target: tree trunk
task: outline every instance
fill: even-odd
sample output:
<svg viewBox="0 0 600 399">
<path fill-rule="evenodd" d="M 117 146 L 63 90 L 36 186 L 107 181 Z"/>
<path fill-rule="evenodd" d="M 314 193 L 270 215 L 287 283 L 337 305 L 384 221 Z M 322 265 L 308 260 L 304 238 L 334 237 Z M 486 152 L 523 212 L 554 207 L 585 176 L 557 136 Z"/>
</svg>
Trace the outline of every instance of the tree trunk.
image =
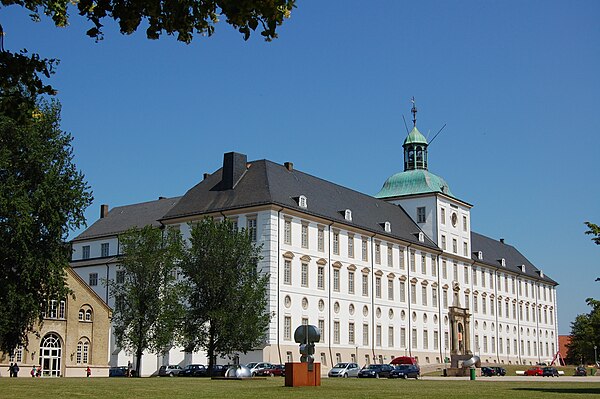
<svg viewBox="0 0 600 399">
<path fill-rule="evenodd" d="M 141 377 L 141 362 L 143 354 L 143 350 L 139 347 L 136 352 L 136 369 L 135 371 L 136 377 Z"/>
<path fill-rule="evenodd" d="M 212 323 L 211 324 L 209 330 L 209 341 L 207 350 L 208 360 L 208 368 L 209 376 L 212 377 L 214 365 L 214 338 L 215 330 Z"/>
</svg>

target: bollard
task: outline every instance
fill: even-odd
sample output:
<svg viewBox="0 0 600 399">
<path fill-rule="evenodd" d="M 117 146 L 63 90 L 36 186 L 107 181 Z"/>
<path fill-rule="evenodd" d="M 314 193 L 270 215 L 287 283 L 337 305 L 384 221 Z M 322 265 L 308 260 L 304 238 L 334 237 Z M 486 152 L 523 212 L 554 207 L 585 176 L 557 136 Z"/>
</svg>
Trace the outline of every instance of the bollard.
<svg viewBox="0 0 600 399">
<path fill-rule="evenodd" d="M 474 381 L 475 379 L 476 381 L 476 368 L 473 366 L 471 366 L 470 369 L 470 380 Z"/>
</svg>

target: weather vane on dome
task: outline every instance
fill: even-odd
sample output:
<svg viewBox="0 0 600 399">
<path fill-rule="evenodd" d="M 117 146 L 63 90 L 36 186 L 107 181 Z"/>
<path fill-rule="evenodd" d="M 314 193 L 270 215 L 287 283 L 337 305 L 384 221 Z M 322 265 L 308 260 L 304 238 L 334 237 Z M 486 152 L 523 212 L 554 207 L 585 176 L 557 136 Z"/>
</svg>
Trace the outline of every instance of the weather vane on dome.
<svg viewBox="0 0 600 399">
<path fill-rule="evenodd" d="M 414 95 L 411 100 L 412 104 L 412 108 L 411 111 L 413 115 L 413 124 L 415 128 L 416 126 L 416 118 L 417 110 L 415 102 L 415 100 Z"/>
</svg>

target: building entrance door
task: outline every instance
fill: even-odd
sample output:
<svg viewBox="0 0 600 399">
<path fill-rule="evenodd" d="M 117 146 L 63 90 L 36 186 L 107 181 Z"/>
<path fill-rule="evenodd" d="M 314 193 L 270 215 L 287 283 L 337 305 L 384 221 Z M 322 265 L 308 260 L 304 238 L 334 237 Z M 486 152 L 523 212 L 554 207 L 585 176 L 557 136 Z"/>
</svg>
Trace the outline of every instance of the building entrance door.
<svg viewBox="0 0 600 399">
<path fill-rule="evenodd" d="M 39 362 L 42 368 L 42 376 L 48 376 L 59 377 L 61 374 L 61 366 L 62 350 L 60 337 L 54 333 L 47 334 L 42 340 L 40 347 L 40 357 Z"/>
</svg>

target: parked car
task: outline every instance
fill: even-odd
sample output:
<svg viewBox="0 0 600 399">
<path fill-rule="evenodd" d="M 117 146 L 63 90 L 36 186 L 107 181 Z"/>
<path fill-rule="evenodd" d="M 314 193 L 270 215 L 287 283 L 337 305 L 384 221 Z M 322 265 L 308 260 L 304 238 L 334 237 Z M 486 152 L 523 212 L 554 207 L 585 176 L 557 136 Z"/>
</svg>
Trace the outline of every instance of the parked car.
<svg viewBox="0 0 600 399">
<path fill-rule="evenodd" d="M 360 378 L 378 378 L 382 377 L 385 378 L 389 377 L 390 373 L 393 369 L 393 366 L 386 364 L 373 364 L 359 371 L 358 376 Z"/>
<path fill-rule="evenodd" d="M 109 368 L 109 377 L 126 377 L 127 375 L 128 368 L 125 366 L 121 366 L 117 367 L 113 367 Z"/>
<path fill-rule="evenodd" d="M 540 367 L 539 367 L 535 366 L 537 367 L 532 367 L 525 371 L 524 375 L 529 376 L 542 376 L 543 374 L 543 369 Z"/>
<path fill-rule="evenodd" d="M 575 376 L 587 376 L 587 371 L 585 367 L 581 366 L 580 366 L 575 369 Z"/>
<path fill-rule="evenodd" d="M 542 376 L 557 377 L 559 376 L 559 373 L 557 369 L 553 367 L 544 367 L 542 372 Z"/>
<path fill-rule="evenodd" d="M 285 377 L 285 365 L 283 364 L 279 364 L 277 365 L 273 365 L 272 374 L 275 376 L 280 376 Z"/>
<path fill-rule="evenodd" d="M 496 366 L 495 367 L 491 367 L 491 369 L 495 370 L 495 375 L 500 376 L 505 376 L 507 371 L 506 370 L 505 368 Z"/>
<path fill-rule="evenodd" d="M 204 365 L 200 364 L 192 364 L 184 367 L 177 376 L 184 377 L 204 377 L 208 375 L 208 373 L 207 369 Z"/>
<path fill-rule="evenodd" d="M 389 375 L 389 378 L 402 378 L 404 379 L 411 378 L 420 379 L 420 367 L 417 365 L 398 365 L 393 368 Z"/>
<path fill-rule="evenodd" d="M 360 370 L 360 366 L 355 363 L 338 363 L 329 371 L 328 376 L 331 377 L 340 377 L 344 378 L 351 377 L 357 377 Z"/>
<path fill-rule="evenodd" d="M 179 374 L 182 370 L 182 368 L 178 365 L 164 365 L 159 368 L 158 376 L 166 376 L 173 377 L 179 375 Z"/>
<path fill-rule="evenodd" d="M 496 371 L 494 368 L 490 367 L 481 367 L 481 375 L 484 376 L 491 377 L 496 375 Z"/>
<path fill-rule="evenodd" d="M 399 365 L 406 364 L 417 365 L 417 361 L 415 357 L 401 356 L 393 359 L 390 363 L 392 365 Z"/>
<path fill-rule="evenodd" d="M 207 375 L 209 375 L 213 377 L 223 377 L 230 366 L 228 365 L 216 365 L 216 364 L 212 366 L 212 369 L 208 368 L 207 369 Z"/>
<path fill-rule="evenodd" d="M 246 364 L 248 365 L 245 366 L 250 369 L 252 376 L 267 376 L 271 375 L 271 370 L 274 366 L 270 363 L 266 362 L 254 362 Z"/>
</svg>

